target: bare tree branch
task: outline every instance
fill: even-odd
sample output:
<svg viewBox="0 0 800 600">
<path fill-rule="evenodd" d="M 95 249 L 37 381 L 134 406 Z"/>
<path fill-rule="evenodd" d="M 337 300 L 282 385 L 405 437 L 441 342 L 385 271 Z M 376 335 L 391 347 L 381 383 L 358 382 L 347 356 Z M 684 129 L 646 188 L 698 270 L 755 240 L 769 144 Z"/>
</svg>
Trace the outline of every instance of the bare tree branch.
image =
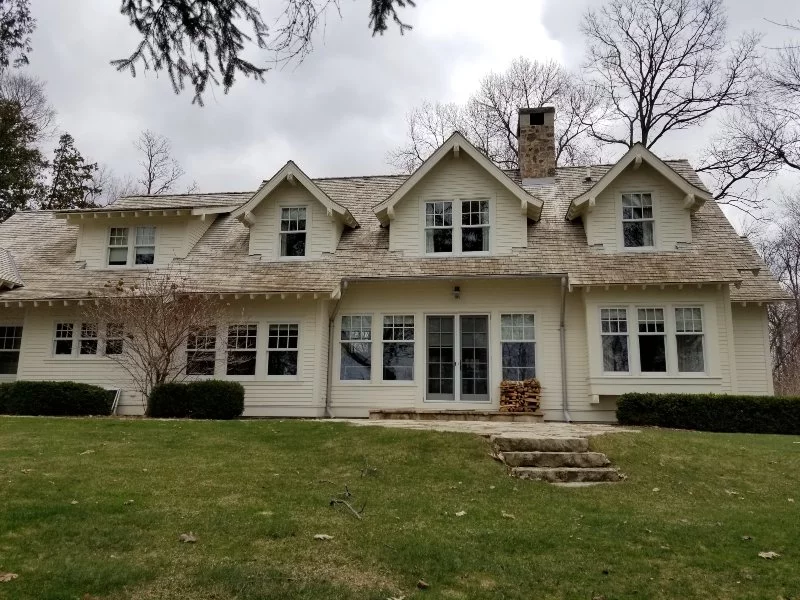
<svg viewBox="0 0 800 600">
<path fill-rule="evenodd" d="M 172 149 L 170 140 L 164 136 L 155 133 L 149 130 L 145 130 L 134 144 L 142 155 L 139 164 L 142 170 L 136 181 L 143 194 L 152 195 L 164 194 L 173 190 L 180 179 L 185 173 L 178 162 L 172 155 Z"/>
</svg>

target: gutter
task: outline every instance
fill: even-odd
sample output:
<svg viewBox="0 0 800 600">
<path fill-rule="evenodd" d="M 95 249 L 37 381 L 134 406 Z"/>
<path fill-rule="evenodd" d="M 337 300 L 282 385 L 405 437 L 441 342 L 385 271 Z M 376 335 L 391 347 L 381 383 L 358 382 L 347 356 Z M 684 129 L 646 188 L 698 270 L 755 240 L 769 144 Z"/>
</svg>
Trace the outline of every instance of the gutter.
<svg viewBox="0 0 800 600">
<path fill-rule="evenodd" d="M 325 396 L 325 418 L 333 418 L 331 406 L 331 394 L 332 382 L 334 339 L 335 322 L 338 315 L 340 304 L 348 285 L 348 279 L 343 279 L 340 284 L 341 290 L 329 320 L 328 360 L 327 370 Z"/>
<path fill-rule="evenodd" d="M 568 409 L 567 363 L 566 342 L 565 317 L 566 303 L 566 294 L 568 285 L 567 281 L 567 277 L 561 277 L 561 299 L 560 322 L 559 332 L 560 334 L 561 374 L 562 390 L 562 409 L 565 422 L 569 423 L 571 420 Z"/>
</svg>

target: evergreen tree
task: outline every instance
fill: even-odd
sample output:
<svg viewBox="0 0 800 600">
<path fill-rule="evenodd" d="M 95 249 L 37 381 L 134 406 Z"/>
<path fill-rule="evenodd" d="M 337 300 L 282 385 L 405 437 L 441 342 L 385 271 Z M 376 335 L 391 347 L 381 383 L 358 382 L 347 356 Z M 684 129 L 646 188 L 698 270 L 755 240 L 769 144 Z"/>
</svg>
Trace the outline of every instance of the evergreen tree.
<svg viewBox="0 0 800 600">
<path fill-rule="evenodd" d="M 87 163 L 75 146 L 73 137 L 68 132 L 60 136 L 58 145 L 55 150 L 51 168 L 50 184 L 41 202 L 41 208 L 52 210 L 56 209 L 89 208 L 95 206 L 95 199 L 102 191 L 95 179 L 98 169 L 97 163 Z"/>
<path fill-rule="evenodd" d="M 47 162 L 35 145 L 37 130 L 35 125 L 23 117 L 20 107 L 17 103 L 0 100 L 0 223 L 15 212 L 29 207 L 32 201 L 40 196 L 42 189 L 41 177 L 43 169 L 47 167 Z"/>
</svg>

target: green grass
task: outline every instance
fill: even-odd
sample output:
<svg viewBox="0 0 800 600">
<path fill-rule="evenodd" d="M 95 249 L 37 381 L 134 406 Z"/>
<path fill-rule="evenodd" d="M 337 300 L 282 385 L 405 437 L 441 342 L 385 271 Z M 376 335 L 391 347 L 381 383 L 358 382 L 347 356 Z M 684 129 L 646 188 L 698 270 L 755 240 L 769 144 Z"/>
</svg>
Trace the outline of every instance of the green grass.
<svg viewBox="0 0 800 600">
<path fill-rule="evenodd" d="M 0 598 L 285 599 L 515 598 L 800 598 L 800 437 L 717 434 L 654 430 L 596 438 L 593 448 L 607 453 L 630 478 L 622 484 L 572 489 L 510 479 L 487 455 L 488 442 L 475 436 L 359 427 L 331 423 L 259 421 L 213 422 L 76 419 L 0 418 L 0 571 L 18 573 L 18 580 L 0 584 Z M 348 484 L 357 508 L 366 502 L 362 521 L 328 501 Z M 179 535 L 191 531 L 199 538 L 196 544 L 180 543 Z M 761 550 L 781 553 L 775 561 L 757 557 Z M 426 592 L 415 589 L 419 578 L 431 584 Z M 334 536 L 332 541 L 314 541 L 317 532 Z M 365 461 L 376 470 L 362 477 Z"/>
</svg>

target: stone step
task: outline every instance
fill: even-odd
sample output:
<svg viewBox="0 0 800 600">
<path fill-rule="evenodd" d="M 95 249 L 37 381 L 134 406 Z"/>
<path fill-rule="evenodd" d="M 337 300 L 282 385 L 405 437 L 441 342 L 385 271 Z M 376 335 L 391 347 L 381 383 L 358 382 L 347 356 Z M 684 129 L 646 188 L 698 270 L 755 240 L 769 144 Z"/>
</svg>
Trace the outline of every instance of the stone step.
<svg viewBox="0 0 800 600">
<path fill-rule="evenodd" d="M 504 454 L 510 452 L 587 452 L 589 446 L 587 438 L 567 438 L 549 437 L 545 438 L 529 437 L 495 436 L 491 438 L 492 446 L 496 452 L 500 452 Z"/>
<path fill-rule="evenodd" d="M 539 480 L 552 483 L 561 483 L 614 482 L 619 481 L 623 478 L 615 468 L 567 468 L 515 467 L 511 469 L 511 475 L 521 479 L 526 479 Z"/>
<path fill-rule="evenodd" d="M 502 457 L 504 462 L 511 467 L 548 467 L 591 468 L 606 467 L 611 464 L 605 454 L 594 452 L 503 452 Z"/>
</svg>

